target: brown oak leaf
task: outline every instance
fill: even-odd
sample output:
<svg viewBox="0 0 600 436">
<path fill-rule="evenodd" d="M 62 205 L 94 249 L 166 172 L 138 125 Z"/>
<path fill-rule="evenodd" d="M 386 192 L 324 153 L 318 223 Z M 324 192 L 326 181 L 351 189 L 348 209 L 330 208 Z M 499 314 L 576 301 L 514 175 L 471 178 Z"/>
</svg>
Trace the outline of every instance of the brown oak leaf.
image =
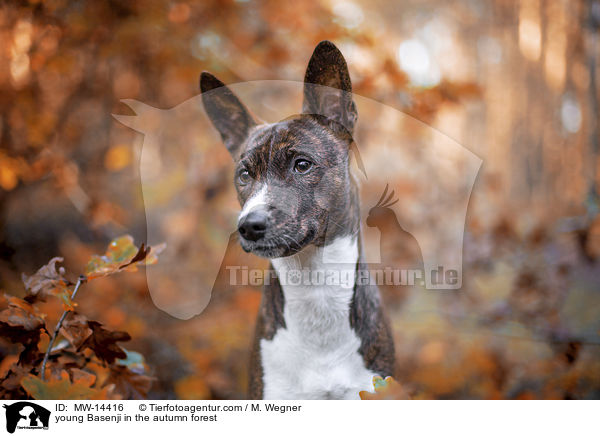
<svg viewBox="0 0 600 436">
<path fill-rule="evenodd" d="M 63 257 L 54 257 L 49 261 L 47 265 L 42 266 L 38 271 L 31 276 L 28 276 L 22 273 L 22 279 L 26 289 L 30 294 L 35 295 L 46 292 L 55 287 L 58 282 L 62 281 L 67 282 L 63 275 L 64 275 L 64 268 L 60 267 L 57 271 L 56 267 L 56 263 L 64 261 Z"/>
<path fill-rule="evenodd" d="M 5 376 L 0 381 L 0 399 L 8 399 L 12 400 L 26 398 L 27 396 L 21 386 L 21 382 L 22 378 L 28 375 L 33 368 L 30 364 L 23 365 L 15 363 L 11 365 L 11 366 Z"/>
<path fill-rule="evenodd" d="M 36 359 L 38 355 L 37 348 L 41 332 L 46 330 L 44 319 L 42 314 L 33 306 L 27 302 L 14 296 L 5 295 L 0 296 L 0 335 L 14 343 L 18 343 L 23 344 L 25 348 L 22 352 L 19 358 L 22 364 L 30 362 Z"/>
<path fill-rule="evenodd" d="M 88 325 L 88 320 L 85 316 L 75 312 L 70 312 L 65 319 L 61 327 L 61 333 L 67 340 L 71 344 L 77 349 L 81 346 L 88 337 L 92 334 L 92 330 Z"/>
<path fill-rule="evenodd" d="M 71 300 L 71 291 L 68 287 L 73 284 L 64 277 L 65 272 L 63 267 L 56 269 L 56 264 L 63 261 L 63 257 L 54 257 L 49 261 L 47 265 L 42 266 L 37 272 L 30 276 L 22 274 L 22 280 L 28 294 L 28 299 L 33 298 L 39 298 L 44 300 L 46 296 L 51 295 L 60 299 L 63 303 L 66 310 L 73 310 L 73 304 Z"/>
<path fill-rule="evenodd" d="M 88 327 L 92 330 L 92 334 L 78 347 L 78 351 L 87 348 L 91 348 L 99 358 L 111 364 L 115 361 L 116 358 L 125 359 L 127 355 L 124 350 L 117 345 L 117 342 L 124 341 L 128 341 L 132 338 L 127 332 L 119 331 L 111 331 L 104 329 L 100 323 L 95 321 L 87 321 Z"/>
</svg>

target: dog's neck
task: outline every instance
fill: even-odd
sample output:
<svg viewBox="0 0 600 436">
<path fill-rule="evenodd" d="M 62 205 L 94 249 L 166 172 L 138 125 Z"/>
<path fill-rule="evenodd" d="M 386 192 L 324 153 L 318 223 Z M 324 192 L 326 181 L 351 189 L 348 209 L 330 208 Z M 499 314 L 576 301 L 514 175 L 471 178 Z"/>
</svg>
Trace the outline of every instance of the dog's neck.
<svg viewBox="0 0 600 436">
<path fill-rule="evenodd" d="M 287 329 L 301 337 L 304 343 L 317 347 L 335 347 L 347 340 L 346 335 L 339 332 L 349 333 L 349 314 L 356 278 L 356 266 L 359 254 L 359 235 L 349 235 L 337 238 L 324 247 L 309 246 L 293 256 L 272 259 L 272 264 L 279 278 L 284 296 L 284 316 Z M 323 274 L 318 279 L 317 274 Z"/>
</svg>

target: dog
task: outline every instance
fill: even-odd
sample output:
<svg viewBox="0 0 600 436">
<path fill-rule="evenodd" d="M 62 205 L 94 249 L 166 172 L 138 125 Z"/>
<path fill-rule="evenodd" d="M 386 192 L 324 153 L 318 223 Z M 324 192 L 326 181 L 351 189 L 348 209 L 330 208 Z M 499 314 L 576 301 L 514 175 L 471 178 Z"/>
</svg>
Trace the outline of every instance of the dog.
<svg viewBox="0 0 600 436">
<path fill-rule="evenodd" d="M 224 83 L 206 71 L 201 74 L 200 86 L 204 108 L 235 163 L 235 185 L 242 210 L 237 221 L 240 244 L 245 251 L 269 259 L 274 272 L 266 282 L 258 315 L 250 366 L 249 394 L 252 399 L 359 399 L 359 391 L 373 391 L 373 376 L 392 376 L 394 364 L 394 346 L 391 331 L 383 310 L 378 288 L 364 279 L 368 274 L 361 245 L 359 197 L 358 186 L 349 166 L 350 149 L 355 145 L 352 134 L 358 117 L 345 58 L 333 43 L 323 40 L 314 50 L 305 74 L 302 113 L 271 124 L 260 123 Z M 349 279 L 344 281 L 286 280 L 300 272 L 307 278 L 318 271 Z"/>
</svg>

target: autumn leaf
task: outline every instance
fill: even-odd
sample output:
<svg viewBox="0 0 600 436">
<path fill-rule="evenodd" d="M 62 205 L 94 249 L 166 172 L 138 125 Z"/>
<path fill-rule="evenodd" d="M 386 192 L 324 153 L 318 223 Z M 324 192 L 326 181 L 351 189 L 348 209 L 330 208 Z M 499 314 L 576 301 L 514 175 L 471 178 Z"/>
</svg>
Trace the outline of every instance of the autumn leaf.
<svg viewBox="0 0 600 436">
<path fill-rule="evenodd" d="M 73 303 L 71 300 L 71 291 L 68 287 L 73 284 L 64 277 L 65 272 L 63 267 L 56 269 L 56 264 L 63 261 L 63 257 L 54 257 L 45 265 L 39 269 L 36 273 L 29 277 L 22 273 L 22 280 L 29 295 L 44 299 L 48 294 L 59 298 L 62 302 L 65 310 L 73 310 Z"/>
<path fill-rule="evenodd" d="M 142 244 L 133 259 L 118 268 L 133 272 L 137 270 L 137 265 L 150 265 L 155 264 L 159 261 L 157 256 L 166 248 L 166 242 L 153 247 L 145 247 L 143 242 Z"/>
<path fill-rule="evenodd" d="M 27 330 L 34 330 L 42 327 L 44 323 L 43 316 L 33 305 L 17 297 L 16 297 L 5 294 L 0 299 L 0 309 L 3 309 L 0 313 L 0 322 L 4 322 L 9 325 L 22 327 Z"/>
<path fill-rule="evenodd" d="M 163 242 L 163 243 L 156 245 L 157 246 L 148 247 L 148 253 L 143 263 L 145 265 L 152 265 L 157 263 L 158 261 L 158 255 L 163 252 L 166 248 L 167 244 Z"/>
<path fill-rule="evenodd" d="M 116 358 L 123 359 L 127 358 L 126 352 L 115 343 L 122 341 L 127 341 L 131 340 L 131 336 L 127 332 L 119 331 L 112 332 L 103 328 L 99 322 L 93 321 L 87 321 L 88 327 L 92 330 L 92 334 L 79 346 L 78 351 L 87 348 L 91 348 L 99 358 L 111 364 L 114 363 Z"/>
<path fill-rule="evenodd" d="M 106 386 L 110 384 L 107 381 L 110 374 L 110 368 L 98 361 L 89 361 L 85 366 L 87 370 L 92 371 L 96 377 L 96 386 Z"/>
<path fill-rule="evenodd" d="M 103 256 L 93 255 L 86 268 L 86 275 L 91 279 L 111 274 L 118 271 L 121 266 L 126 264 L 135 257 L 138 250 L 133 243 L 133 237 L 126 235 L 111 241 L 106 252 Z"/>
<path fill-rule="evenodd" d="M 76 312 L 70 312 L 64 320 L 60 330 L 62 334 L 73 347 L 79 348 L 88 337 L 92 334 L 92 329 L 87 325 L 88 320 L 86 317 Z"/>
<path fill-rule="evenodd" d="M 43 293 L 55 287 L 57 282 L 66 281 L 63 276 L 65 272 L 63 266 L 56 270 L 56 263 L 64 261 L 63 257 L 54 257 L 45 265 L 39 269 L 36 273 L 29 277 L 22 273 L 22 279 L 26 289 L 31 295 L 37 295 L 41 292 Z"/>
<path fill-rule="evenodd" d="M 116 392 L 120 393 L 124 399 L 145 399 L 152 385 L 153 378 L 146 375 L 136 373 L 124 365 L 112 365 L 110 369 L 110 374 L 106 382 L 108 384 L 114 384 Z"/>
<path fill-rule="evenodd" d="M 362 391 L 359 393 L 361 400 L 389 400 L 410 399 L 409 395 L 404 390 L 401 385 L 396 382 L 393 378 L 389 376 L 384 379 L 376 375 L 373 379 L 373 385 L 376 393 L 371 393 L 366 391 Z"/>
<path fill-rule="evenodd" d="M 132 271 L 136 271 L 139 264 L 146 265 L 154 264 L 157 260 L 156 256 L 166 247 L 166 244 L 162 244 L 156 247 L 147 247 L 142 243 L 139 249 L 134 245 L 134 239 L 130 235 L 125 235 L 114 240 L 110 243 L 105 254 L 101 256 L 94 255 L 86 267 L 86 274 L 88 279 L 92 279 L 112 274 L 123 270 Z"/>
<path fill-rule="evenodd" d="M 20 383 L 23 377 L 27 376 L 33 368 L 32 364 L 13 363 L 8 370 L 6 374 L 0 381 L 0 398 L 7 399 L 16 399 L 24 397 L 24 392 Z"/>
<path fill-rule="evenodd" d="M 99 389 L 92 388 L 91 385 L 95 381 L 95 377 L 80 377 L 72 383 L 66 371 L 62 371 L 60 378 L 54 378 L 47 381 L 42 381 L 41 378 L 33 375 L 28 375 L 21 380 L 21 385 L 32 398 L 39 400 L 81 400 L 88 399 L 99 400 L 107 398 L 107 394 L 110 388 L 109 386 Z"/>
<path fill-rule="evenodd" d="M 14 343 L 21 343 L 25 345 L 33 345 L 39 342 L 41 329 L 45 329 L 44 315 L 39 312 L 33 305 L 19 298 L 5 294 L 4 296 L 0 296 L 0 334 Z"/>
<path fill-rule="evenodd" d="M 137 352 L 124 349 L 127 356 L 125 359 L 118 359 L 115 365 L 111 365 L 109 376 L 105 383 L 114 385 L 117 392 L 127 399 L 141 399 L 145 398 L 151 386 L 153 378 L 146 375 L 147 367 L 143 356 Z"/>
<path fill-rule="evenodd" d="M 96 380 L 97 376 L 90 372 L 77 368 L 70 369 L 71 378 L 73 383 L 82 383 L 87 386 L 92 386 Z"/>
<path fill-rule="evenodd" d="M 151 247 L 145 247 L 144 243 L 143 242 L 134 257 L 128 262 L 120 266 L 119 269 L 123 269 L 129 267 L 127 266 L 132 266 L 136 263 L 143 260 L 147 257 L 151 250 Z"/>
</svg>

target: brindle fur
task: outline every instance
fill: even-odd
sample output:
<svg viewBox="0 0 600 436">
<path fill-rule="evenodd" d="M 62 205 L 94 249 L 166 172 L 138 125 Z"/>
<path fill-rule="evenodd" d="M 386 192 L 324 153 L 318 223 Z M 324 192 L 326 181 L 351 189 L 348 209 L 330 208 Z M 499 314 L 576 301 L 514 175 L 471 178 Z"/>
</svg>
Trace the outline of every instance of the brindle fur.
<svg viewBox="0 0 600 436">
<path fill-rule="evenodd" d="M 275 273 L 270 275 L 275 278 L 266 283 L 264 287 L 263 294 L 256 322 L 255 333 L 250 359 L 249 394 L 250 399 L 262 399 L 263 391 L 263 374 L 261 362 L 260 343 L 260 339 L 272 340 L 278 329 L 286 327 L 283 314 L 284 302 L 284 296 L 279 282 L 276 278 Z"/>
<path fill-rule="evenodd" d="M 344 58 L 332 43 L 325 41 L 317 46 L 309 63 L 305 78 L 303 113 L 272 124 L 259 124 L 246 108 L 224 84 L 208 73 L 202 73 L 200 82 L 206 112 L 219 132 L 236 165 L 236 176 L 242 170 L 248 170 L 253 181 L 245 185 L 235 180 L 239 201 L 242 206 L 268 178 L 270 189 L 280 189 L 282 194 L 289 199 L 284 208 L 271 207 L 268 229 L 265 238 L 271 243 L 266 248 L 250 241 L 241 240 L 244 250 L 269 258 L 290 256 L 310 244 L 322 247 L 339 237 L 358 234 L 360 226 L 359 200 L 357 184 L 351 174 L 348 162 L 349 151 L 353 146 L 352 132 L 357 118 L 356 107 L 352 100 L 350 79 Z M 394 363 L 394 346 L 389 326 L 381 305 L 378 287 L 356 282 L 348 322 L 361 341 L 359 350 L 366 368 L 384 377 L 392 374 Z M 284 309 L 284 296 L 276 275 L 272 274 L 270 283 L 266 283 L 258 316 L 250 366 L 249 393 L 251 398 L 260 399 L 263 395 L 263 375 L 259 342 L 263 339 L 271 340 L 279 328 L 285 328 Z M 316 164 L 309 174 L 296 178 L 290 168 L 297 156 L 307 157 Z M 361 252 L 356 271 L 368 271 Z"/>
</svg>

